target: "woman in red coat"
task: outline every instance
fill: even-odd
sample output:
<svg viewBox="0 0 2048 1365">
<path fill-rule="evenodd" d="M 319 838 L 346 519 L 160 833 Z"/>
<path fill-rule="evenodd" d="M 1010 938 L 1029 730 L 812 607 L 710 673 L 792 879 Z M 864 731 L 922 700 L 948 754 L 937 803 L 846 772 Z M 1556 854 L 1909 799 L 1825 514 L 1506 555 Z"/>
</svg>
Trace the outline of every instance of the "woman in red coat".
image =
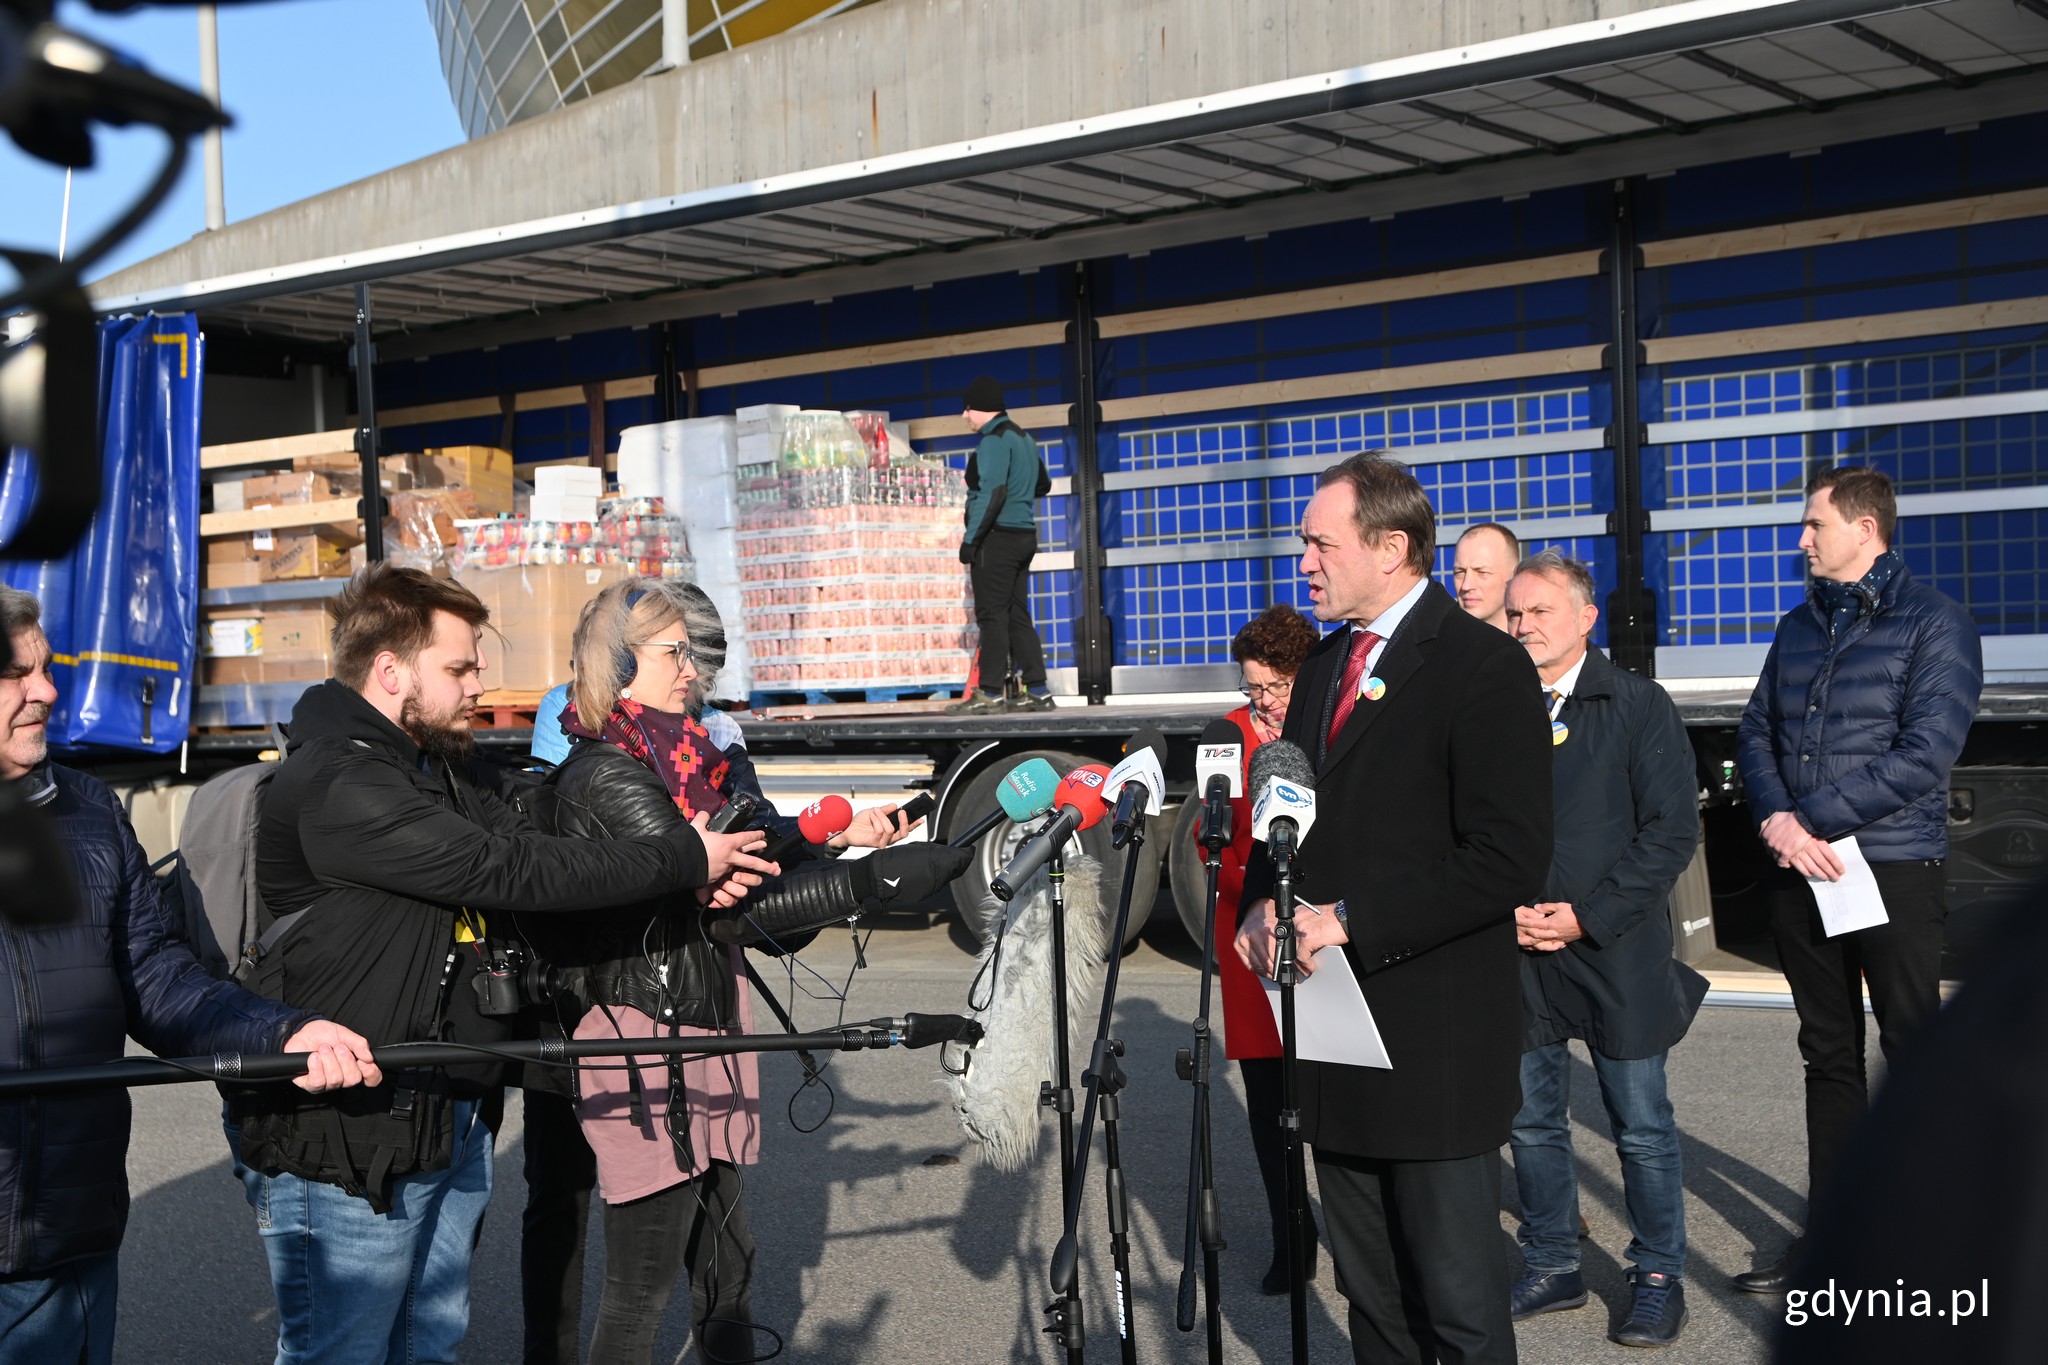
<svg viewBox="0 0 2048 1365">
<path fill-rule="evenodd" d="M 1219 947 L 1236 936 L 1244 868 L 1253 844 L 1248 777 L 1252 752 L 1261 744 L 1277 737 L 1288 707 L 1294 676 L 1321 635 L 1314 624 L 1289 604 L 1275 604 L 1245 626 L 1233 639 L 1232 656 L 1241 666 L 1248 704 L 1227 716 L 1242 731 L 1247 795 L 1230 802 L 1232 841 L 1221 853 L 1216 938 Z M 1281 1108 L 1280 1038 L 1262 986 L 1233 950 L 1218 952 L 1226 1056 L 1237 1061 L 1250 1115 L 1275 1113 Z M 1288 1292 L 1285 1238 L 1287 1191 L 1283 1141 L 1277 1125 L 1252 1123 L 1253 1144 L 1265 1188 L 1272 1229 L 1273 1258 L 1261 1287 L 1268 1295 Z M 1314 1257 L 1313 1239 L 1306 1253 Z"/>
</svg>

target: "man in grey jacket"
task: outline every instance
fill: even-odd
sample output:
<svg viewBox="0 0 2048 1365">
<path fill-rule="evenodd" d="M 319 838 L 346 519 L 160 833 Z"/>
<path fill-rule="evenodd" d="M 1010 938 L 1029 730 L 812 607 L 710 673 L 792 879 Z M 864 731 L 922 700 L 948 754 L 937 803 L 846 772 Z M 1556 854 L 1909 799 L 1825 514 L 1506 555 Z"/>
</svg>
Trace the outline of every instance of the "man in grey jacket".
<svg viewBox="0 0 2048 1365">
<path fill-rule="evenodd" d="M 1584 1042 L 1615 1132 L 1630 1231 L 1631 1307 L 1609 1339 L 1628 1346 L 1667 1346 L 1677 1341 L 1686 1315 L 1682 1284 L 1686 1242 L 1679 1138 L 1666 1088 L 1666 1053 L 1683 1037 L 1708 987 L 1701 975 L 1674 960 L 1667 897 L 1692 857 L 1699 838 L 1694 754 L 1674 703 L 1656 683 L 1617 669 L 1589 641 L 1598 614 L 1593 576 L 1585 565 L 1548 550 L 1522 561 L 1507 588 L 1506 619 L 1536 665 L 1551 723 L 1556 841 L 1543 901 L 1516 910 L 1525 1018 L 1521 1105 L 1510 1139 L 1523 1218 L 1519 1233 L 1526 1269 L 1510 1293 L 1513 1319 L 1583 1306 L 1588 1299 L 1579 1268 L 1577 1192 L 1569 1121 L 1570 1038 Z"/>
</svg>

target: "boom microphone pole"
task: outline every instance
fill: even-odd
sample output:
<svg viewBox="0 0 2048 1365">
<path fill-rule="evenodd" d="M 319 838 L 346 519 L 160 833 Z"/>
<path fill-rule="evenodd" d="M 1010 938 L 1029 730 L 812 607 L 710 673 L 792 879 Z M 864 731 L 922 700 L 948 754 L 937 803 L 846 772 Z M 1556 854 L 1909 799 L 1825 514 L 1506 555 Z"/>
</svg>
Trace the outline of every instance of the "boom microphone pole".
<svg viewBox="0 0 2048 1365">
<path fill-rule="evenodd" d="M 1183 1333 L 1193 1330 L 1196 1298 L 1195 1267 L 1198 1243 L 1201 1249 L 1208 1360 L 1215 1365 L 1222 1360 L 1220 1304 L 1220 1252 L 1225 1246 L 1214 1183 L 1210 1082 L 1213 1038 L 1209 1018 L 1216 958 L 1216 922 L 1225 820 L 1229 800 L 1242 795 L 1242 733 L 1229 720 L 1217 720 L 1206 727 L 1198 745 L 1198 794 L 1204 803 L 1199 842 L 1205 851 L 1206 888 L 1199 1012 L 1192 1024 L 1192 1046 L 1176 1053 L 1176 1072 L 1193 1087 L 1183 1265 L 1177 1301 L 1176 1324 Z"/>
<path fill-rule="evenodd" d="M 406 1042 L 372 1049 L 373 1060 L 386 1071 L 471 1064 L 483 1058 L 559 1064 L 575 1058 L 654 1055 L 719 1056 L 742 1053 L 817 1050 L 857 1051 L 898 1046 L 915 1049 L 950 1041 L 973 1042 L 981 1036 L 980 1024 L 962 1016 L 910 1014 L 805 1033 L 683 1036 L 621 1039 L 553 1039 L 509 1041 L 486 1046 L 441 1042 Z M 128 1058 L 103 1064 L 0 1072 L 0 1100 L 93 1089 L 198 1082 L 233 1084 L 289 1080 L 305 1073 L 310 1053 L 245 1054 L 231 1052 L 185 1058 Z"/>
<path fill-rule="evenodd" d="M 1276 740 L 1260 747 L 1251 758 L 1251 787 L 1258 793 L 1253 813 L 1254 839 L 1266 843 L 1275 869 L 1276 905 L 1273 978 L 1280 987 L 1283 1062 L 1281 1124 L 1288 1166 L 1288 1254 L 1293 1365 L 1307 1365 L 1306 1223 L 1307 1207 L 1305 1157 L 1301 1141 L 1297 1078 L 1298 1056 L 1294 991 L 1298 976 L 1294 881 L 1296 852 L 1315 816 L 1314 772 L 1301 749 L 1288 740 Z"/>
</svg>

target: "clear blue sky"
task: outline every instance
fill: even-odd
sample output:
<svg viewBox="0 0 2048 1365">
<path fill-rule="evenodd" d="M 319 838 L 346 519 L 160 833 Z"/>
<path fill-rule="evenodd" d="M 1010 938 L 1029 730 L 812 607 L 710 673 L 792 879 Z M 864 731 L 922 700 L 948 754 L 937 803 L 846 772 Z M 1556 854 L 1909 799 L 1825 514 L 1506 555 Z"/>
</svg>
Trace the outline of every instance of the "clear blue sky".
<svg viewBox="0 0 2048 1365">
<path fill-rule="evenodd" d="M 230 223 L 459 144 L 464 138 L 440 69 L 437 45 L 424 0 L 278 0 L 274 3 L 221 5 L 219 14 L 222 103 L 237 121 L 224 138 L 226 212 Z M 105 15 L 69 2 L 59 10 L 59 20 L 136 58 L 154 73 L 194 89 L 198 86 L 197 17 L 191 4 Z M 96 167 L 74 177 L 70 242 L 74 250 L 115 217 L 147 183 L 161 157 L 162 135 L 147 130 L 102 130 Z M 0 133 L 0 242 L 54 253 L 57 244 L 64 172 L 24 155 Z M 174 247 L 205 228 L 203 159 L 196 141 L 183 179 L 154 217 L 93 274 L 101 274 Z M 0 264 L 0 281 L 12 278 Z"/>
</svg>

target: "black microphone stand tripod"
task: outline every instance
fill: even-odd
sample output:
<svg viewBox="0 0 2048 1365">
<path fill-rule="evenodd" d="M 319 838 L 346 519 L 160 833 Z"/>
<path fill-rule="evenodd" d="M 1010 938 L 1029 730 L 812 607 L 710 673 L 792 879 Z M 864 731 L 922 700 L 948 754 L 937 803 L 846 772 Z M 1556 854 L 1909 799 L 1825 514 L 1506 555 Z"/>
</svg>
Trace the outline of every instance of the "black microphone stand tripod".
<svg viewBox="0 0 2048 1365">
<path fill-rule="evenodd" d="M 1071 1084 L 1068 1026 L 1067 963 L 1064 885 L 1066 874 L 1063 842 L 1052 850 L 1047 869 L 1051 906 L 1052 976 L 1054 1000 L 1055 1078 L 1041 1083 L 1040 1106 L 1057 1112 L 1060 1124 L 1062 1204 L 1070 1209 L 1074 1201 L 1074 1096 Z M 1085 1338 L 1081 1301 L 1076 1287 L 1071 1281 L 1045 1310 L 1052 1320 L 1045 1330 L 1065 1352 L 1070 1365 L 1083 1365 Z"/>
<path fill-rule="evenodd" d="M 1193 1047 L 1177 1051 L 1176 1068 L 1181 1079 L 1192 1082 L 1193 1090 L 1183 1265 L 1177 1301 L 1177 1327 L 1184 1332 L 1193 1331 L 1196 1299 L 1195 1266 L 1198 1241 L 1201 1249 L 1208 1359 L 1214 1365 L 1222 1360 L 1219 1253 L 1226 1247 L 1214 1184 L 1210 1079 L 1213 1038 L 1209 1018 L 1216 951 L 1216 919 L 1223 838 L 1222 821 L 1205 821 L 1200 835 L 1205 852 L 1206 890 L 1199 1012 L 1193 1023 Z"/>
<path fill-rule="evenodd" d="M 1079 1200 L 1086 1184 L 1086 1169 L 1098 1109 L 1103 1122 L 1105 1149 L 1105 1183 L 1115 1280 L 1117 1324 L 1123 1365 L 1134 1365 L 1136 1354 L 1133 1327 L 1128 1229 L 1128 1197 L 1120 1161 L 1120 1093 L 1127 1079 L 1117 1059 L 1124 1054 L 1123 1042 L 1110 1037 L 1124 940 L 1144 837 L 1144 813 L 1135 814 L 1130 828 L 1118 914 L 1108 939 L 1109 957 L 1090 1067 L 1082 1076 L 1086 1094 L 1071 1178 L 1064 1189 L 1064 1230 L 1051 1264 L 1050 1278 L 1053 1291 L 1066 1297 L 1077 1294 Z"/>
<path fill-rule="evenodd" d="M 1287 1247 L 1290 1289 L 1290 1324 L 1293 1365 L 1308 1365 L 1306 1260 L 1307 1192 L 1305 1157 L 1302 1145 L 1297 1076 L 1298 1057 L 1294 990 L 1298 976 L 1298 946 L 1294 920 L 1294 832 L 1277 820 L 1268 841 L 1276 874 L 1276 919 L 1274 935 L 1274 979 L 1280 987 L 1282 1047 L 1282 1105 L 1279 1121 L 1283 1131 L 1288 1178 Z"/>
</svg>

